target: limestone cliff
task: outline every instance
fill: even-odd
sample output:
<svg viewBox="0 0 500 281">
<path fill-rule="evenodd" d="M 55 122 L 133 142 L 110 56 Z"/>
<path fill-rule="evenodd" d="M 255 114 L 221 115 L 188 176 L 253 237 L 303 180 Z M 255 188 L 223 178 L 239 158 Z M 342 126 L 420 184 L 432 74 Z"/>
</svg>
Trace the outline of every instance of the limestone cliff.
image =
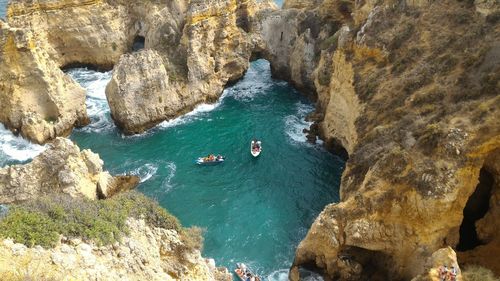
<svg viewBox="0 0 500 281">
<path fill-rule="evenodd" d="M 171 24 L 167 34 L 163 31 L 153 32 L 158 36 L 168 36 L 168 40 L 162 45 L 145 44 L 145 51 L 122 56 L 115 68 L 113 78 L 106 91 L 113 118 L 118 126 L 128 133 L 140 133 L 164 120 L 171 119 L 193 109 L 195 105 L 205 102 L 215 102 L 228 82 L 234 81 L 242 76 L 248 67 L 256 41 L 255 35 L 248 33 L 254 14 L 260 10 L 275 7 L 267 2 L 259 4 L 253 1 L 218 0 L 214 1 L 190 1 L 184 18 L 176 24 Z"/>
<path fill-rule="evenodd" d="M 258 1 L 215 0 L 210 2 L 179 0 L 163 2 L 154 1 L 100 0 L 42 0 L 30 1 L 12 0 L 8 7 L 7 23 L 1 23 L 0 45 L 4 51 L 1 61 L 0 77 L 2 81 L 0 96 L 1 105 L 0 122 L 29 139 L 41 143 L 59 136 L 67 135 L 73 127 L 87 124 L 84 92 L 78 85 L 61 72 L 60 68 L 76 65 L 88 65 L 102 69 L 110 69 L 117 64 L 113 81 L 107 92 L 113 119 L 127 133 L 141 132 L 164 120 L 177 116 L 190 110 L 198 103 L 214 101 L 221 93 L 226 84 L 241 77 L 248 66 L 256 40 L 248 31 L 257 11 L 277 8 L 270 0 Z M 128 54 L 120 58 L 124 54 L 132 51 L 133 44 L 143 41 L 146 49 L 156 54 L 157 59 L 147 60 L 139 53 Z M 136 61 L 142 61 L 142 71 L 127 68 Z M 163 86 L 150 84 L 153 78 L 158 80 Z M 134 106 L 133 100 L 148 107 Z M 165 70 L 153 74 L 159 67 Z M 128 107 L 127 114 L 122 109 Z"/>
<path fill-rule="evenodd" d="M 340 186 L 341 202 L 327 206 L 313 224 L 306 237 L 298 247 L 290 278 L 297 280 L 299 266 L 311 267 L 323 272 L 327 278 L 346 280 L 408 280 L 427 271 L 426 260 L 438 249 L 449 245 L 458 251 L 459 264 L 478 263 L 498 272 L 498 229 L 486 222 L 499 217 L 497 211 L 500 176 L 495 163 L 499 162 L 500 136 L 499 109 L 500 75 L 500 24 L 498 20 L 498 1 L 482 1 L 345 1 L 335 0 L 309 1 L 287 0 L 284 10 L 264 13 L 255 28 L 262 36 L 262 55 L 271 61 L 273 74 L 288 80 L 318 101 L 315 117 L 318 121 L 321 135 L 329 148 L 346 151 L 350 156 Z M 487 251 L 494 252 L 481 259 Z"/>
<path fill-rule="evenodd" d="M 93 244 L 85 243 L 78 239 L 72 239 L 63 243 L 52 249 L 45 249 L 40 247 L 28 248 L 21 244 L 16 244 L 9 240 L 3 240 L 0 244 L 0 273 L 3 277 L 22 278 L 32 278 L 39 280 L 157 280 L 224 281 L 232 280 L 231 275 L 226 269 L 216 268 L 213 260 L 202 258 L 199 250 L 187 250 L 176 231 L 155 227 L 148 226 L 144 220 L 128 219 L 127 224 L 131 233 L 120 242 L 109 246 L 97 246 Z"/>
<path fill-rule="evenodd" d="M 103 170 L 103 162 L 98 155 L 88 150 L 81 150 L 69 140 L 62 138 L 58 138 L 50 144 L 48 149 L 27 164 L 8 166 L 0 169 L 0 204 L 15 203 L 33 199 L 46 194 L 65 193 L 75 197 L 86 197 L 92 199 L 112 196 L 117 190 L 134 188 L 138 183 L 138 178 L 126 176 L 113 177 L 107 172 Z"/>
<path fill-rule="evenodd" d="M 48 139 L 69 134 L 74 126 L 85 125 L 88 121 L 85 105 L 85 93 L 83 89 L 64 74 L 50 57 L 49 53 L 41 46 L 39 34 L 29 29 L 12 26 L 0 21 L 0 44 L 1 48 L 0 65 L 0 121 L 16 133 L 20 133 L 25 137 L 38 143 L 44 142 Z"/>
</svg>

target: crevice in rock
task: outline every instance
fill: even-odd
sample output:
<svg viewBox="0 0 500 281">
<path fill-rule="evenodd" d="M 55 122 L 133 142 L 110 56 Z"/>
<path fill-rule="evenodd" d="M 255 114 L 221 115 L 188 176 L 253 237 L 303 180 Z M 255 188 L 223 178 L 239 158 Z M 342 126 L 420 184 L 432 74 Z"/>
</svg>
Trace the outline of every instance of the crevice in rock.
<svg viewBox="0 0 500 281">
<path fill-rule="evenodd" d="M 144 36 L 136 35 L 133 41 L 132 47 L 132 51 L 135 52 L 139 51 L 145 48 L 145 38 Z"/>
<path fill-rule="evenodd" d="M 464 218 L 460 227 L 460 237 L 459 242 L 456 248 L 459 251 L 467 251 L 483 244 L 481 240 L 478 237 L 475 223 L 486 215 L 489 209 L 489 204 L 494 181 L 493 175 L 484 168 L 481 168 L 479 176 L 479 182 L 474 192 L 469 198 L 463 211 Z"/>
<path fill-rule="evenodd" d="M 77 62 L 73 62 L 60 67 L 60 69 L 64 72 L 66 72 L 72 69 L 79 68 L 87 68 L 87 69 L 96 71 L 101 72 L 105 72 L 109 71 L 113 69 L 114 65 L 98 65 L 86 63 Z"/>
<path fill-rule="evenodd" d="M 335 138 L 332 139 L 325 142 L 325 148 L 330 152 L 338 156 L 345 161 L 347 161 L 349 157 L 349 155 L 347 151 L 339 140 Z"/>
</svg>

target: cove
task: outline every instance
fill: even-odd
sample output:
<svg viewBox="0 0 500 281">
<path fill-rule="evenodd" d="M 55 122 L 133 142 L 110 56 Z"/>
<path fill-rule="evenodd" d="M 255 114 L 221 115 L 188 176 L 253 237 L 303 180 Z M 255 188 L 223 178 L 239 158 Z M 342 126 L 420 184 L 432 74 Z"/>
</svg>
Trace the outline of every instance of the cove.
<svg viewBox="0 0 500 281">
<path fill-rule="evenodd" d="M 321 210 L 328 204 L 339 201 L 338 193 L 341 175 L 345 164 L 341 159 L 324 150 L 320 145 L 308 144 L 302 130 L 310 125 L 303 118 L 315 108 L 287 83 L 272 79 L 268 61 L 259 60 L 252 63 L 244 78 L 225 90 L 218 103 L 211 105 L 200 105 L 193 112 L 169 122 L 164 122 L 145 134 L 134 136 L 125 136 L 116 128 L 111 119 L 105 95 L 105 88 L 111 77 L 111 72 L 97 72 L 85 69 L 73 69 L 67 72 L 87 90 L 87 109 L 92 121 L 90 125 L 74 131 L 70 138 L 83 149 L 87 148 L 99 154 L 104 161 L 106 169 L 115 174 L 131 173 L 139 176 L 141 180 L 138 190 L 155 199 L 179 219 L 184 226 L 196 225 L 206 229 L 203 256 L 215 259 L 217 266 L 225 266 L 233 271 L 235 262 L 244 262 L 267 280 L 287 280 L 288 270 L 293 260 L 296 248 Z M 29 143 L 0 126 L 0 164 L 5 165 L 25 162 L 43 151 L 44 147 Z M 226 155 L 226 162 L 218 166 L 197 166 L 194 159 L 209 153 Z M 263 152 L 259 158 L 253 158 L 250 154 L 250 142 L 255 136 L 263 141 Z M 316 276 L 312 275 L 305 280 L 321 280 Z"/>
<path fill-rule="evenodd" d="M 317 215 L 328 203 L 337 202 L 339 182 L 344 165 L 343 161 L 319 147 L 306 143 L 302 130 L 310 125 L 303 119 L 314 107 L 285 82 L 272 80 L 269 63 L 263 60 L 254 61 L 243 79 L 227 89 L 216 105 L 200 105 L 192 113 L 169 122 L 165 122 L 146 134 L 128 137 L 122 135 L 112 123 L 104 94 L 104 88 L 111 75 L 82 69 L 71 70 L 69 74 L 89 91 L 87 104 L 93 123 L 88 127 L 75 131 L 71 137 L 82 149 L 88 148 L 99 154 L 104 161 L 107 169 L 114 173 L 130 172 L 141 177 L 140 191 L 157 200 L 187 226 L 196 225 L 206 229 L 204 255 L 215 259 L 217 264 L 232 269 L 235 262 L 245 262 L 259 273 L 274 280 L 286 278 L 287 271 L 293 260 L 295 249 Z M 226 162 L 218 166 L 198 166 L 194 164 L 194 159 L 209 153 L 219 153 L 226 156 Z M 263 141 L 263 153 L 258 159 L 250 155 L 250 139 L 257 137 Z"/>
</svg>

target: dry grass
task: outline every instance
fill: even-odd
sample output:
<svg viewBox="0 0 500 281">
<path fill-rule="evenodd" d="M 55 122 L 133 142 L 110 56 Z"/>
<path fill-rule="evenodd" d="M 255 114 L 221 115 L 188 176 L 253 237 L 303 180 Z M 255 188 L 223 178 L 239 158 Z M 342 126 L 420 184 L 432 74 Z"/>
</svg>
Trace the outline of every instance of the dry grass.
<svg viewBox="0 0 500 281">
<path fill-rule="evenodd" d="M 64 276 L 59 272 L 58 272 L 54 266 L 47 262 L 41 260 L 37 260 L 32 257 L 27 255 L 18 257 L 9 256 L 0 256 L 0 280 L 5 281 L 48 281 L 63 280 Z"/>
<path fill-rule="evenodd" d="M 474 265 L 470 265 L 472 266 L 468 266 L 462 271 L 463 281 L 500 281 L 500 279 L 496 277 L 495 276 L 492 271 L 486 268 L 480 266 Z"/>
</svg>

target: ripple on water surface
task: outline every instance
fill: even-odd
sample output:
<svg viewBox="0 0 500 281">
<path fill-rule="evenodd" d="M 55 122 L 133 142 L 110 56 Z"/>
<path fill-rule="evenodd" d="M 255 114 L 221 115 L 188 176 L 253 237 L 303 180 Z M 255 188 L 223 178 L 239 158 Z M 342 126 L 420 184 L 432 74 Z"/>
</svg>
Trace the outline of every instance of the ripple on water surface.
<svg viewBox="0 0 500 281">
<path fill-rule="evenodd" d="M 269 62 L 260 60 L 252 63 L 251 67 L 242 80 L 225 90 L 221 98 L 215 105 L 199 105 L 193 112 L 171 121 L 166 121 L 144 135 L 125 138 L 112 124 L 107 105 L 102 105 L 96 112 L 104 111 L 107 129 L 98 131 L 86 130 L 77 130 L 72 137 L 81 146 L 98 152 L 105 161 L 106 168 L 115 173 L 132 173 L 141 177 L 140 190 L 156 199 L 187 225 L 197 225 L 206 228 L 204 255 L 216 259 L 217 264 L 233 268 L 235 263 L 243 261 L 256 271 L 272 280 L 285 280 L 297 245 L 305 235 L 312 222 L 325 205 L 338 200 L 338 186 L 344 163 L 318 146 L 306 144 L 303 129 L 311 125 L 303 119 L 314 107 L 286 83 L 271 79 Z M 201 167 L 194 164 L 194 159 L 209 153 L 219 153 L 226 156 L 226 162 L 218 166 Z M 254 136 L 263 140 L 263 152 L 260 158 L 251 158 L 249 143 Z M 98 74 L 94 83 L 87 84 L 79 73 L 85 70 L 80 69 L 71 75 L 88 89 L 101 82 Z M 318 280 L 317 276 L 311 275 L 309 280 Z"/>
<path fill-rule="evenodd" d="M 100 154 L 105 163 L 105 168 L 114 173 L 129 173 L 137 175 L 141 178 L 139 190 L 156 199 L 181 220 L 184 225 L 197 225 L 206 228 L 204 255 L 215 258 L 218 265 L 233 268 L 236 262 L 244 262 L 269 280 L 286 280 L 288 269 L 293 260 L 295 248 L 306 233 L 314 219 L 327 203 L 338 201 L 338 186 L 344 163 L 338 158 L 324 151 L 321 147 L 307 144 L 302 130 L 310 124 L 303 119 L 314 108 L 286 83 L 271 79 L 269 62 L 260 60 L 252 63 L 250 69 L 242 80 L 225 90 L 220 101 L 212 105 L 200 105 L 193 112 L 172 121 L 164 122 L 146 134 L 132 137 L 124 137 L 112 122 L 104 94 L 105 87 L 111 76 L 111 72 L 100 73 L 84 69 L 73 69 L 67 73 L 87 90 L 87 105 L 92 124 L 86 128 L 75 130 L 71 138 L 83 149 L 88 148 Z M 0 161 L 25 161 L 45 149 L 15 137 L 8 131 L 0 129 Z M 226 156 L 226 162 L 217 166 L 205 167 L 195 165 L 194 159 L 209 153 L 219 153 Z M 258 159 L 250 156 L 250 140 L 255 137 L 263 140 L 263 153 Z M 318 276 L 310 275 L 307 280 L 319 280 Z M 22 151 L 20 157 L 16 151 Z"/>
</svg>

